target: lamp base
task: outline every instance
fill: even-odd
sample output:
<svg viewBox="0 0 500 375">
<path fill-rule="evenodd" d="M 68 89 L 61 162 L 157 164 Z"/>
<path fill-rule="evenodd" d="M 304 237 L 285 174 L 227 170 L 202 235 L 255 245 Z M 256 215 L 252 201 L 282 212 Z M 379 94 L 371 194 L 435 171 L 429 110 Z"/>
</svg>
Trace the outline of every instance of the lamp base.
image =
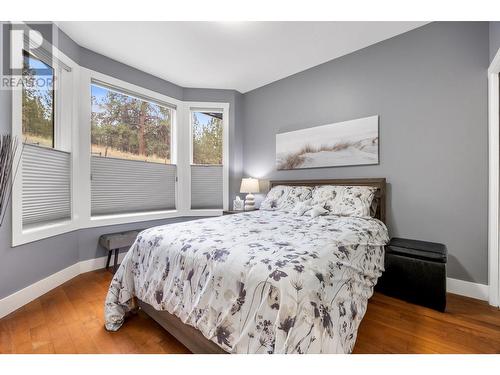
<svg viewBox="0 0 500 375">
<path fill-rule="evenodd" d="M 244 206 L 245 211 L 248 211 L 255 210 L 255 199 L 254 195 L 250 193 L 251 194 L 247 194 L 245 198 L 245 208 Z"/>
</svg>

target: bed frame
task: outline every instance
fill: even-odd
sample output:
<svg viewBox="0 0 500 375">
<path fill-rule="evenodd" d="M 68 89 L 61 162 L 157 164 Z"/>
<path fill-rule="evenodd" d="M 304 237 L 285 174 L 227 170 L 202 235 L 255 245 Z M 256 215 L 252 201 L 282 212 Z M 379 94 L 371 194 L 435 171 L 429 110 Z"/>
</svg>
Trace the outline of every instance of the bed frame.
<svg viewBox="0 0 500 375">
<path fill-rule="evenodd" d="M 177 317 L 165 311 L 157 311 L 150 305 L 138 299 L 138 303 L 142 310 L 185 346 L 194 354 L 228 354 L 223 349 L 213 342 L 209 340 L 199 331 L 193 327 L 184 323 Z M 386 221 L 386 178 L 371 178 L 363 179 L 333 179 L 311 180 L 276 180 L 270 181 L 270 188 L 278 185 L 303 186 L 336 185 L 351 186 L 372 186 L 377 188 L 377 192 L 375 198 L 378 202 L 375 217 L 385 223 Z"/>
</svg>

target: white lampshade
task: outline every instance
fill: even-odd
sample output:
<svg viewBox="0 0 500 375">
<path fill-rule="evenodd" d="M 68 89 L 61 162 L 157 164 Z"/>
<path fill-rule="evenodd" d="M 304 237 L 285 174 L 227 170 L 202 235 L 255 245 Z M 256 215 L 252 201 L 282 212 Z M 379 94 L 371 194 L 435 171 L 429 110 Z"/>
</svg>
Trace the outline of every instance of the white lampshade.
<svg viewBox="0 0 500 375">
<path fill-rule="evenodd" d="M 241 193 L 258 193 L 259 191 L 259 180 L 254 178 L 243 178 L 241 183 L 240 192 Z"/>
</svg>

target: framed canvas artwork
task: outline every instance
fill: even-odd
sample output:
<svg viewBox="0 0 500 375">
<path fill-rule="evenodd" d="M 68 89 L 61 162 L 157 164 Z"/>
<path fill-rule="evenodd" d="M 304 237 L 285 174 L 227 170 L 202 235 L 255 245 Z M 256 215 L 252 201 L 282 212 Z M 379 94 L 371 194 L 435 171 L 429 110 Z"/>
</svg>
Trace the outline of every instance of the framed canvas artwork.
<svg viewBox="0 0 500 375">
<path fill-rule="evenodd" d="M 378 133 L 379 123 L 379 115 L 335 123 L 282 133 L 276 134 L 276 162 L 278 170 L 284 170 L 310 168 L 344 166 L 379 164 L 379 137 Z"/>
</svg>

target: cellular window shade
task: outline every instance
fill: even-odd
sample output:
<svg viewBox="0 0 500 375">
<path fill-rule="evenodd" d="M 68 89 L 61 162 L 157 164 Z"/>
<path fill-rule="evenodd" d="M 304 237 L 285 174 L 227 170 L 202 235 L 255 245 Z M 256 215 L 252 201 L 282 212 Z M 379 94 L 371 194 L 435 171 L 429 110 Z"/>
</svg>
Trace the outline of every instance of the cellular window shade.
<svg viewBox="0 0 500 375">
<path fill-rule="evenodd" d="M 223 209 L 223 168 L 219 165 L 191 165 L 191 209 Z"/>
<path fill-rule="evenodd" d="M 69 219 L 71 218 L 71 157 L 70 153 L 48 148 L 25 144 L 23 149 L 22 158 L 22 221 L 24 226 Z"/>
<path fill-rule="evenodd" d="M 91 163 L 91 216 L 99 215 L 155 211 L 175 209 L 176 166 L 156 163 L 92 156 Z"/>
</svg>

